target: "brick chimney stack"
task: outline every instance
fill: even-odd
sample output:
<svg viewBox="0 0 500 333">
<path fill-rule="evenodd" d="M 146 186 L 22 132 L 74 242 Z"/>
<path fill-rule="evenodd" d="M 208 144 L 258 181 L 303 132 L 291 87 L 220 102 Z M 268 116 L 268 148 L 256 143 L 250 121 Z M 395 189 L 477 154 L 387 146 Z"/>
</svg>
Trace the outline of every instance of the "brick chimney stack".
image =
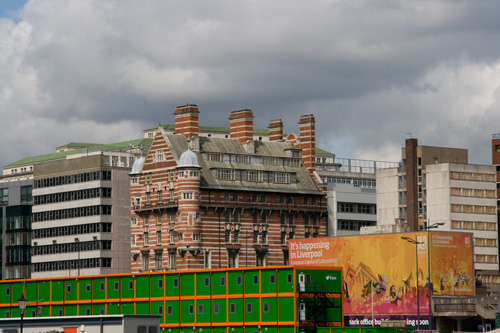
<svg viewBox="0 0 500 333">
<path fill-rule="evenodd" d="M 277 141 L 282 142 L 283 140 L 283 123 L 281 119 L 276 119 L 278 120 L 271 120 L 268 127 L 269 131 L 269 141 Z"/>
<path fill-rule="evenodd" d="M 254 118 L 252 110 L 246 109 L 244 110 L 232 111 L 229 118 L 230 122 L 230 138 L 236 138 L 240 140 L 240 142 L 245 143 L 250 140 L 253 140 L 253 118 Z"/>
<path fill-rule="evenodd" d="M 176 107 L 174 114 L 175 116 L 175 134 L 182 134 L 188 139 L 199 135 L 199 111 L 197 105 L 193 104 L 188 104 Z"/>
<path fill-rule="evenodd" d="M 300 135 L 299 142 L 299 147 L 302 151 L 302 160 L 309 173 L 313 174 L 316 169 L 315 140 L 315 120 L 314 115 L 310 114 L 308 115 L 301 115 L 299 123 L 299 131 Z"/>
</svg>

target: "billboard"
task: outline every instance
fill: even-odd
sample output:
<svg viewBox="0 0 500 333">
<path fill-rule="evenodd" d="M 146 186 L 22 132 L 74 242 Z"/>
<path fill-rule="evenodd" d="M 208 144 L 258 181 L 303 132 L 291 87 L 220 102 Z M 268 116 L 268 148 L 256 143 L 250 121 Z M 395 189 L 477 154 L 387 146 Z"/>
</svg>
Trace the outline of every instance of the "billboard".
<svg viewBox="0 0 500 333">
<path fill-rule="evenodd" d="M 435 295 L 465 295 L 470 296 L 474 294 L 472 233 L 430 232 L 430 252 L 427 232 L 409 232 L 411 233 L 384 234 L 291 240 L 289 244 L 289 259 L 291 265 L 312 265 L 342 267 L 344 274 L 344 313 L 349 316 L 386 315 L 414 315 L 419 312 L 423 314 L 429 312 L 428 303 L 428 256 L 430 256 L 430 270 L 431 292 Z M 418 294 L 417 291 L 417 275 L 418 277 Z M 401 237 L 407 237 L 408 241 Z"/>
</svg>

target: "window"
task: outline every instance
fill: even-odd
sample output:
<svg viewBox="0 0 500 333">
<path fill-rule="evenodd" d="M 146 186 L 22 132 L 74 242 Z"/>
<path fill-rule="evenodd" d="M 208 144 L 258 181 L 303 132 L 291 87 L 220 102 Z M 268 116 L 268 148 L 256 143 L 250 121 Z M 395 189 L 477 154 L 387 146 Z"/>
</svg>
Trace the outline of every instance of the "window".
<svg viewBox="0 0 500 333">
<path fill-rule="evenodd" d="M 225 230 L 225 241 L 226 243 L 230 243 L 231 239 L 231 231 L 229 230 Z"/>
<path fill-rule="evenodd" d="M 276 278 L 275 274 L 270 274 L 270 284 L 275 284 L 275 280 Z"/>
<path fill-rule="evenodd" d="M 237 286 L 241 286 L 242 284 L 242 277 L 243 276 L 240 275 L 236 276 L 236 284 Z"/>
<path fill-rule="evenodd" d="M 254 285 L 258 285 L 259 283 L 259 276 L 257 275 L 253 275 L 253 283 Z"/>
<path fill-rule="evenodd" d="M 133 290 L 134 288 L 134 282 L 135 281 L 131 280 L 129 282 L 129 290 Z"/>
<path fill-rule="evenodd" d="M 71 285 L 67 285 L 66 288 L 67 290 L 66 291 L 67 293 L 71 293 Z"/>
<path fill-rule="evenodd" d="M 148 271 L 149 269 L 149 258 L 150 260 L 149 254 L 145 253 L 143 253 L 142 256 L 142 270 L 144 271 Z"/>
<path fill-rule="evenodd" d="M 0 205 L 7 205 L 8 203 L 8 189 L 6 188 L 2 189 L 0 189 Z"/>
<path fill-rule="evenodd" d="M 119 290 L 119 283 L 120 282 L 116 281 L 114 283 L 114 290 L 117 291 Z"/>
<path fill-rule="evenodd" d="M 198 304 L 198 314 L 203 314 L 203 304 Z"/>
<path fill-rule="evenodd" d="M 193 233 L 193 241 L 200 241 L 201 239 L 201 234 L 199 233 Z"/>
<path fill-rule="evenodd" d="M 234 180 L 235 178 L 235 170 L 233 169 L 217 169 L 217 179 L 220 180 Z"/>
<path fill-rule="evenodd" d="M 232 314 L 236 313 L 236 304 L 234 303 L 230 303 L 230 313 Z"/>
<path fill-rule="evenodd" d="M 194 313 L 194 305 L 192 304 L 190 304 L 188 308 L 188 311 L 190 315 L 193 315 Z"/>
<path fill-rule="evenodd" d="M 225 276 L 221 276 L 220 279 L 220 286 L 225 286 Z"/>
<path fill-rule="evenodd" d="M 275 172 L 274 175 L 274 183 L 283 184 L 289 184 L 290 182 L 290 173 L 282 172 Z"/>
<path fill-rule="evenodd" d="M 192 200 L 194 197 L 194 193 L 192 192 L 183 192 L 183 199 L 186 200 Z"/>
<path fill-rule="evenodd" d="M 104 282 L 100 282 L 100 290 L 102 293 L 105 289 L 105 285 Z"/>
<path fill-rule="evenodd" d="M 174 251 L 173 253 L 169 253 L 169 257 L 168 266 L 170 270 L 175 270 L 176 268 L 176 255 Z M 175 278 L 174 281 L 176 280 Z"/>
<path fill-rule="evenodd" d="M 247 171 L 247 182 L 262 182 L 263 180 L 263 175 L 262 171 Z"/>
<path fill-rule="evenodd" d="M 293 282 L 293 275 L 290 273 L 288 273 L 287 276 L 287 282 L 288 284 L 292 284 Z"/>
<path fill-rule="evenodd" d="M 252 313 L 252 303 L 247 303 L 246 306 L 246 312 L 248 313 Z"/>
<path fill-rule="evenodd" d="M 149 244 L 149 236 L 148 232 L 144 232 L 144 246 L 148 246 Z"/>
<path fill-rule="evenodd" d="M 161 244 L 161 240 L 162 236 L 161 235 L 161 231 L 157 231 L 157 244 Z"/>
<path fill-rule="evenodd" d="M 155 260 L 154 258 L 155 264 L 155 270 L 157 271 L 161 271 L 163 270 L 162 259 L 162 254 L 161 250 L 155 252 Z M 159 279 L 159 284 L 161 282 L 163 285 L 163 280 L 160 280 Z"/>
<path fill-rule="evenodd" d="M 267 302 L 263 302 L 263 312 L 265 313 L 269 313 L 269 303 Z"/>
<path fill-rule="evenodd" d="M 172 315 L 173 308 L 172 305 L 167 305 L 167 315 Z"/>
<path fill-rule="evenodd" d="M 205 287 L 209 287 L 210 285 L 210 279 L 209 277 L 205 277 L 204 280 L 204 285 Z"/>
<path fill-rule="evenodd" d="M 161 203 L 162 203 L 162 191 L 161 190 L 157 192 L 158 194 L 158 202 Z"/>
<path fill-rule="evenodd" d="M 178 281 L 179 283 L 178 278 L 174 278 L 173 281 L 173 288 L 178 288 Z"/>
<path fill-rule="evenodd" d="M 86 286 L 86 292 L 90 292 L 91 290 L 91 283 L 87 283 Z"/>
<path fill-rule="evenodd" d="M 214 314 L 219 314 L 219 305 L 220 304 L 216 303 L 214 305 Z"/>
</svg>

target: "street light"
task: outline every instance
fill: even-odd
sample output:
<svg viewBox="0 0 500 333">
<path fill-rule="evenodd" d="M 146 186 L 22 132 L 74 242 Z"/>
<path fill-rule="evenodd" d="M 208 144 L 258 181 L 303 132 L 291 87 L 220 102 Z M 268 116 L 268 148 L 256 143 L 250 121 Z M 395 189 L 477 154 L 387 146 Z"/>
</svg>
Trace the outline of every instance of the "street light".
<svg viewBox="0 0 500 333">
<path fill-rule="evenodd" d="M 432 300 L 431 293 L 433 288 L 432 286 L 431 279 L 430 258 L 431 241 L 430 240 L 430 229 L 435 229 L 439 227 L 440 226 L 446 224 L 443 222 L 438 222 L 424 227 L 423 229 L 428 231 L 427 243 L 428 261 L 428 297 L 429 325 L 429 329 L 432 333 L 433 324 L 432 321 L 432 317 L 431 304 Z"/>
<path fill-rule="evenodd" d="M 246 233 L 246 236 L 240 237 L 241 238 L 245 239 L 245 267 L 248 267 L 248 239 L 259 235 L 263 235 L 263 233 L 261 232 L 254 232 L 250 235 L 249 236 L 247 231 Z"/>
<path fill-rule="evenodd" d="M 410 243 L 415 244 L 416 260 L 416 286 L 417 306 L 417 330 L 420 330 L 420 314 L 419 297 L 419 293 L 418 274 L 419 276 L 418 269 L 418 244 L 422 244 L 422 242 L 420 242 L 411 238 L 407 237 L 401 237 L 401 239 L 405 240 Z"/>
<path fill-rule="evenodd" d="M 75 238 L 75 242 L 77 246 L 78 256 L 78 274 L 76 275 L 80 276 L 80 256 L 81 244 L 79 238 Z"/>
<path fill-rule="evenodd" d="M 24 292 L 23 292 L 20 298 L 17 300 L 20 311 L 20 319 L 21 317 L 20 324 L 20 332 L 22 333 L 23 331 L 23 320 L 28 300 L 24 297 Z"/>
</svg>

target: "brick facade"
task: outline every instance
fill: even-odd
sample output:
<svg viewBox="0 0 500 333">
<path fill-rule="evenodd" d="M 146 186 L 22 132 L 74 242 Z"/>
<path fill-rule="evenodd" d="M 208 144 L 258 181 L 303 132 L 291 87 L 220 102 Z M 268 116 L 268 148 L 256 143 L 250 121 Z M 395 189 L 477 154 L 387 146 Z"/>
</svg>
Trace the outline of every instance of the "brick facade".
<svg viewBox="0 0 500 333">
<path fill-rule="evenodd" d="M 246 152 L 247 136 L 237 134 L 231 139 L 197 138 L 176 129 L 176 135 L 168 134 L 159 126 L 141 172 L 132 175 L 131 195 L 132 199 L 132 271 L 177 270 L 236 267 L 263 265 L 279 265 L 288 263 L 288 238 L 323 237 L 327 235 L 327 210 L 325 194 L 300 162 L 300 157 L 288 158 L 286 152 L 295 149 L 290 143 L 283 142 L 255 144 L 255 154 Z M 200 167 L 184 166 L 178 163 L 191 144 Z M 238 120 L 253 118 L 250 109 L 235 112 Z M 314 144 L 314 131 L 309 131 L 308 147 Z M 245 159 L 232 163 L 225 162 L 230 158 Z M 272 151 L 276 155 L 260 156 L 264 152 Z M 264 162 L 256 167 L 253 158 Z M 246 133 L 250 127 L 247 123 L 246 130 L 233 133 Z M 189 133 L 195 133 L 196 129 L 192 127 Z M 185 137 L 192 137 L 191 143 Z M 263 150 L 259 150 L 261 145 L 265 146 Z"/>
</svg>

